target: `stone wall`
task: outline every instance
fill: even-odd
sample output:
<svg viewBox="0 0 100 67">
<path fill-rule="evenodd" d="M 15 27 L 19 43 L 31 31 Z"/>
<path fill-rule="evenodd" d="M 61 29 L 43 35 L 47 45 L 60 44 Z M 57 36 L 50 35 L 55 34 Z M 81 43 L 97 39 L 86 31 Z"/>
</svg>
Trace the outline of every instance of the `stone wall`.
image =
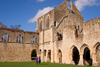
<svg viewBox="0 0 100 67">
<path fill-rule="evenodd" d="M 99 20 L 100 18 L 95 18 L 95 19 L 84 22 L 83 20 L 84 20 L 81 13 L 80 13 L 76 7 L 71 0 L 70 5 L 70 7 L 72 8 L 68 9 L 68 1 L 66 0 L 65 1 L 51 11 L 47 13 L 39 18 L 37 19 L 40 20 L 42 19 L 45 20 L 44 16 L 48 14 L 50 15 L 50 16 L 52 15 L 53 20 L 51 19 L 53 21 L 49 22 L 52 23 L 50 29 L 46 30 L 45 28 L 43 31 L 39 32 L 40 33 L 39 36 L 39 50 L 41 50 L 41 56 L 42 62 L 48 62 L 48 58 L 51 62 L 62 63 L 72 64 L 81 65 L 97 65 L 98 61 L 97 63 L 96 59 L 99 53 L 95 53 L 100 51 L 98 51 L 100 44 L 100 40 L 99 33 L 100 35 L 99 29 L 100 23 L 99 25 L 100 20 Z M 62 38 L 60 41 L 59 38 L 58 34 L 61 34 L 59 35 L 63 37 Z M 56 20 L 56 26 L 53 25 L 55 24 L 53 24 Z M 86 57 L 87 56 L 89 56 L 87 60 Z M 50 52 L 51 50 L 51 55 L 49 54 Z M 49 14 L 50 12 L 53 14 Z M 37 25 L 38 27 L 40 26 L 38 25 Z M 88 52 L 86 52 L 87 50 Z M 88 55 L 86 54 L 88 53 Z M 60 53 L 60 57 L 59 55 Z M 47 54 L 44 54 L 45 53 Z"/>
<path fill-rule="evenodd" d="M 19 30 L 6 28 L 0 28 L 0 62 L 13 62 L 20 61 L 18 62 L 25 61 L 31 61 L 31 54 L 33 50 L 36 50 L 37 51 L 37 55 L 38 53 L 38 33 L 30 32 L 24 32 L 23 30 Z M 23 36 L 23 41 L 17 41 L 17 35 L 19 37 L 20 34 L 22 38 Z M 31 42 L 31 38 L 34 36 L 37 40 L 36 42 Z M 7 37 L 7 36 L 9 36 L 9 41 Z M 4 35 L 7 34 L 6 36 Z M 3 35 L 3 39 L 2 37 Z"/>
</svg>

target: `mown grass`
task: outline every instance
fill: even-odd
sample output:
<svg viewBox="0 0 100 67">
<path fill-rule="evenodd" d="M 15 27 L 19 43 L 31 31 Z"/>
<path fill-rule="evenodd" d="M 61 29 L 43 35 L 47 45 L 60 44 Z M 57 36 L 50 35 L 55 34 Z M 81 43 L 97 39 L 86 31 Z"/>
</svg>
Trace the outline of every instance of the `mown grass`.
<svg viewBox="0 0 100 67">
<path fill-rule="evenodd" d="M 0 67 L 93 67 L 91 66 L 80 66 L 76 65 L 64 64 L 52 63 L 50 63 L 46 62 L 48 63 L 42 62 L 39 66 L 39 63 L 37 66 L 35 62 L 0 62 Z"/>
</svg>

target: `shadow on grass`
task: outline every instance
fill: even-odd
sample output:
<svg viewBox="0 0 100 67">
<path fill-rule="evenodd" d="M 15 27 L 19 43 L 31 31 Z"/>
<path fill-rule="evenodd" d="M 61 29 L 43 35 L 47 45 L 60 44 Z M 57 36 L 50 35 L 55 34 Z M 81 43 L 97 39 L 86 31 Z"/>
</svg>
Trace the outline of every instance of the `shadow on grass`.
<svg viewBox="0 0 100 67">
<path fill-rule="evenodd" d="M 39 65 L 50 65 L 47 63 L 42 63 Z"/>
</svg>

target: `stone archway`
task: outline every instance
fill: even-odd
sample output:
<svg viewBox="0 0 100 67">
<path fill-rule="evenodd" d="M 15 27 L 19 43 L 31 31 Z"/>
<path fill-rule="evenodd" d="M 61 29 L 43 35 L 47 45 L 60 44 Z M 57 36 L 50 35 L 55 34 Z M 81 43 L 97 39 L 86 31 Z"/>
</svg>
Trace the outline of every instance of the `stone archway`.
<svg viewBox="0 0 100 67">
<path fill-rule="evenodd" d="M 99 44 L 96 49 L 96 60 L 99 64 L 100 62 L 100 44 Z"/>
<path fill-rule="evenodd" d="M 51 50 L 48 50 L 48 54 L 47 61 L 50 62 L 51 62 Z"/>
<path fill-rule="evenodd" d="M 94 45 L 93 49 L 94 53 L 93 51 L 94 55 L 94 58 L 93 58 L 95 62 L 97 62 L 99 65 L 100 67 L 100 42 L 98 42 Z"/>
<path fill-rule="evenodd" d="M 79 63 L 80 57 L 78 49 L 74 44 L 70 49 L 69 54 L 69 59 L 71 60 L 71 64 L 76 64 L 77 65 Z"/>
<path fill-rule="evenodd" d="M 87 47 L 85 47 L 83 57 L 83 61 L 84 65 L 92 65 L 92 59 L 90 57 L 90 49 Z"/>
<path fill-rule="evenodd" d="M 100 42 L 97 42 L 93 47 L 93 56 L 92 54 L 93 60 L 93 64 L 94 66 L 98 66 L 99 65 L 100 67 Z"/>
<path fill-rule="evenodd" d="M 35 60 L 36 56 L 37 58 L 37 53 L 35 49 L 31 52 L 31 60 Z"/>
<path fill-rule="evenodd" d="M 58 55 L 57 53 L 58 57 L 59 63 L 62 63 L 62 53 L 60 49 L 58 51 Z"/>
<path fill-rule="evenodd" d="M 46 63 L 47 58 L 46 53 L 48 51 L 44 50 L 43 54 L 44 52 L 44 60 Z"/>
<path fill-rule="evenodd" d="M 79 52 L 76 46 L 75 48 L 74 46 L 72 56 L 73 60 L 76 65 L 79 63 L 80 55 L 79 57 Z"/>
</svg>

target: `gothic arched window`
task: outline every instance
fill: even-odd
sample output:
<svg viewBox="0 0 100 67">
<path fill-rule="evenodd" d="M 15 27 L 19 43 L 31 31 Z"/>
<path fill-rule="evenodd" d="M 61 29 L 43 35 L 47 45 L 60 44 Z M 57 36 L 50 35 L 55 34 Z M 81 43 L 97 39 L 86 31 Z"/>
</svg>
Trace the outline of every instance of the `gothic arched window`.
<svg viewBox="0 0 100 67">
<path fill-rule="evenodd" d="M 54 21 L 54 25 L 56 28 L 56 21 Z"/>
<path fill-rule="evenodd" d="M 46 29 L 49 29 L 49 15 L 46 20 Z"/>
<path fill-rule="evenodd" d="M 4 37 L 5 41 L 7 40 L 7 35 L 6 33 Z"/>
<path fill-rule="evenodd" d="M 33 35 L 33 43 L 35 43 L 35 37 Z"/>
<path fill-rule="evenodd" d="M 21 42 L 21 35 L 19 35 L 19 42 Z"/>
<path fill-rule="evenodd" d="M 40 26 L 40 33 L 42 30 L 42 19 L 39 26 Z"/>
</svg>

